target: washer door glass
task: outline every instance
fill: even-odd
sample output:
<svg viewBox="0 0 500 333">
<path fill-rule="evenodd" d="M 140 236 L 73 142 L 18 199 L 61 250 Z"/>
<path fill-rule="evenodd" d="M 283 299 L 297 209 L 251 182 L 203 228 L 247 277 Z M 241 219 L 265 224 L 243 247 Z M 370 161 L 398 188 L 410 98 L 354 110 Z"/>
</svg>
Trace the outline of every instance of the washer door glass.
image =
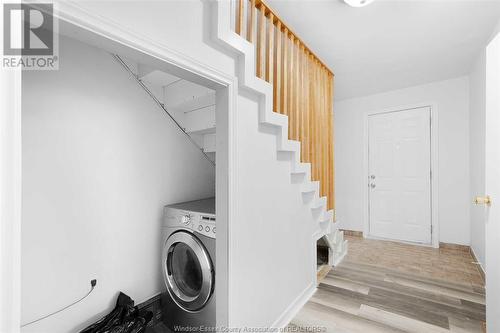
<svg viewBox="0 0 500 333">
<path fill-rule="evenodd" d="M 199 310 L 208 302 L 213 290 L 214 279 L 212 262 L 205 248 L 199 239 L 191 233 L 184 231 L 179 231 L 172 234 L 167 240 L 164 249 L 164 256 L 165 260 L 163 266 L 165 280 L 168 292 L 174 301 L 183 309 L 189 311 L 195 311 Z"/>
<path fill-rule="evenodd" d="M 184 243 L 176 243 L 172 248 L 169 265 L 169 272 L 173 277 L 174 282 L 183 294 L 189 297 L 195 297 L 199 294 L 202 287 L 203 278 L 201 266 L 196 254 L 191 247 Z"/>
</svg>

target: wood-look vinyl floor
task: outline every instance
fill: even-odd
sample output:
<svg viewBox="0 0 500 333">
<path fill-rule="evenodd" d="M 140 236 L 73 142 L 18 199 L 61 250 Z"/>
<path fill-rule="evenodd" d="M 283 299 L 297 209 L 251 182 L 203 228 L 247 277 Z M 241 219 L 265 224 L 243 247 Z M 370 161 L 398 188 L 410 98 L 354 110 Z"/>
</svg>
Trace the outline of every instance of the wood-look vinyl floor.
<svg viewBox="0 0 500 333">
<path fill-rule="evenodd" d="M 480 274 L 473 270 L 473 258 L 462 252 L 456 253 L 450 250 L 445 251 L 391 242 L 369 240 L 365 244 L 363 239 L 356 239 L 353 243 L 350 238 L 349 253 L 346 259 L 338 266 L 326 273 L 318 285 L 318 290 L 290 324 L 291 329 L 313 329 L 338 333 L 406 332 L 421 333 L 448 332 L 465 333 L 465 332 L 482 333 L 485 319 L 485 302 L 484 283 L 474 274 Z M 443 273 L 453 271 L 446 280 L 440 277 Z M 425 263 L 425 259 L 434 264 L 430 265 Z M 422 267 L 417 264 L 424 261 Z M 384 252 L 384 248 L 391 250 Z"/>
<path fill-rule="evenodd" d="M 152 327 L 148 327 L 145 331 L 145 333 L 173 333 L 172 331 L 161 322 Z"/>
<path fill-rule="evenodd" d="M 479 270 L 478 266 L 469 252 L 461 250 L 448 248 L 434 248 L 401 243 L 389 241 L 373 240 L 358 237 L 346 236 L 349 242 L 349 248 L 347 258 L 350 261 L 378 266 L 395 270 L 413 275 L 435 279 L 445 280 L 450 282 L 462 284 L 469 284 L 480 287 L 484 287 L 484 282 Z"/>
</svg>

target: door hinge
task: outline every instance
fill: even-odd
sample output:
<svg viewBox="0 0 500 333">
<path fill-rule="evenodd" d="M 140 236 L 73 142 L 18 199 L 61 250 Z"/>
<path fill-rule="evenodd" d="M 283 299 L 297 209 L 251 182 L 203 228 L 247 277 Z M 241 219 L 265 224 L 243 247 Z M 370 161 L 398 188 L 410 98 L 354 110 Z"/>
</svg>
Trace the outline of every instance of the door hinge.
<svg viewBox="0 0 500 333">
<path fill-rule="evenodd" d="M 430 179 L 432 179 L 432 170 L 430 170 Z"/>
</svg>

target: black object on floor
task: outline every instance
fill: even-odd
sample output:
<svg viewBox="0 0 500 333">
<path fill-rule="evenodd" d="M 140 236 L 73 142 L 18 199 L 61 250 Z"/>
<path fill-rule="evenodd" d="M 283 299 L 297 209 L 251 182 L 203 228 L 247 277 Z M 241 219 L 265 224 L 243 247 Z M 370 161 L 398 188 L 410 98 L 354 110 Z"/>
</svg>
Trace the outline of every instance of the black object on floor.
<svg viewBox="0 0 500 333">
<path fill-rule="evenodd" d="M 128 296 L 121 292 L 120 291 L 115 308 L 107 315 L 95 323 L 82 330 L 80 333 L 141 333 L 145 332 L 147 324 L 153 318 L 153 313 L 149 311 L 139 311 L 134 305 L 134 301 Z"/>
</svg>

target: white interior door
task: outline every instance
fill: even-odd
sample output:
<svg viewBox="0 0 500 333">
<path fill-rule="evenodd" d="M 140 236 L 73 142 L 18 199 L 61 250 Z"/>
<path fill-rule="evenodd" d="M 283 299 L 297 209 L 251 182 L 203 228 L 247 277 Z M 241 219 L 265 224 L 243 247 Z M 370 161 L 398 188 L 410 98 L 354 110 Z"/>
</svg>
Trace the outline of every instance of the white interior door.
<svg viewBox="0 0 500 333">
<path fill-rule="evenodd" d="M 421 243 L 431 243 L 431 217 L 430 130 L 430 107 L 420 108 L 370 115 L 368 120 L 369 142 L 369 173 L 368 177 L 369 195 L 369 235 L 379 237 Z"/>
<path fill-rule="evenodd" d="M 487 46 L 486 93 L 486 168 L 485 172 L 486 194 L 490 197 L 492 201 L 491 205 L 485 204 L 486 214 L 486 305 L 487 332 L 500 332 L 500 220 L 500 212 L 498 204 L 498 200 L 500 200 L 500 34 Z"/>
</svg>

